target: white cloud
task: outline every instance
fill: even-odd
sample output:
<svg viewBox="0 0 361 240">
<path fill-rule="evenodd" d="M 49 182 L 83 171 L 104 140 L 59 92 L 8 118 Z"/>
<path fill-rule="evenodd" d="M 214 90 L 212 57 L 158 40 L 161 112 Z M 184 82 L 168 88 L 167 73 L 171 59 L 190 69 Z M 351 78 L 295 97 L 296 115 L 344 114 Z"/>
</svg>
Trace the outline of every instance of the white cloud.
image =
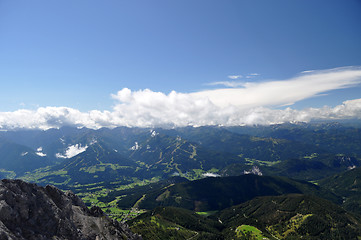
<svg viewBox="0 0 361 240">
<path fill-rule="evenodd" d="M 101 112 L 96 110 L 84 113 L 72 108 L 62 107 L 41 107 L 36 110 L 28 110 L 22 109 L 12 112 L 0 112 L 0 129 L 15 129 L 19 128 L 34 129 L 42 129 L 57 128 L 68 125 L 73 126 L 86 126 L 90 128 L 99 128 L 103 126 L 106 127 L 109 120 L 108 112 L 106 111 Z"/>
<path fill-rule="evenodd" d="M 257 73 L 251 73 L 249 74 L 245 75 L 247 76 L 239 75 L 229 75 L 228 78 L 234 80 L 240 79 L 245 77 L 246 78 L 251 78 L 261 75 Z"/>
<path fill-rule="evenodd" d="M 241 75 L 230 75 L 227 77 L 233 80 L 239 79 L 244 77 Z"/>
<path fill-rule="evenodd" d="M 220 177 L 220 175 L 219 174 L 211 173 L 208 172 L 201 175 L 204 177 Z"/>
<path fill-rule="evenodd" d="M 244 84 L 244 88 L 220 89 L 197 92 L 192 94 L 193 95 L 198 98 L 206 98 L 219 107 L 235 106 L 239 108 L 246 109 L 262 106 L 279 106 L 296 102 L 331 90 L 345 88 L 353 86 L 361 82 L 361 68 L 357 68 L 342 68 L 320 71 L 314 71 L 311 73 L 306 73 L 287 80 L 271 81 L 254 83 L 250 82 Z"/>
<path fill-rule="evenodd" d="M 37 155 L 41 157 L 45 157 L 47 155 L 44 153 L 40 152 L 36 152 Z"/>
<path fill-rule="evenodd" d="M 57 153 L 55 156 L 58 158 L 70 158 L 75 156 L 85 151 L 88 147 L 87 145 L 83 147 L 82 148 L 81 144 L 75 144 L 70 146 L 66 149 L 65 154 Z"/>
<path fill-rule="evenodd" d="M 209 83 L 206 85 L 213 86 L 222 85 L 222 86 L 235 88 L 236 87 L 244 87 L 245 85 L 245 83 L 244 82 L 234 81 L 218 81 L 220 82 L 215 82 Z"/>
<path fill-rule="evenodd" d="M 189 93 L 180 93 L 173 91 L 168 94 L 152 91 L 148 89 L 135 91 L 125 88 L 112 95 L 116 103 L 112 111 L 103 111 L 95 110 L 84 113 L 72 108 L 62 107 L 47 107 L 39 108 L 35 111 L 22 109 L 14 112 L 0 112 L 0 129 L 14 129 L 18 128 L 41 129 L 58 128 L 65 125 L 92 128 L 124 126 L 137 127 L 165 127 L 215 125 L 271 124 L 276 123 L 300 121 L 309 121 L 313 119 L 324 119 L 361 118 L 361 99 L 349 100 L 335 107 L 312 108 L 300 110 L 295 110 L 289 107 L 283 110 L 271 109 L 274 107 L 291 105 L 295 102 L 308 98 L 321 95 L 331 90 L 351 87 L 361 83 L 361 67 L 350 67 L 319 71 L 305 72 L 291 79 L 283 80 L 248 83 L 242 83 L 242 88 L 227 88 Z"/>
<path fill-rule="evenodd" d="M 251 73 L 247 75 L 246 78 L 248 79 L 256 77 L 260 75 L 261 74 L 255 73 Z"/>
<path fill-rule="evenodd" d="M 44 148 L 40 147 L 36 149 L 38 150 L 34 153 L 37 154 L 39 156 L 43 157 L 48 156 L 46 154 L 42 152 L 44 150 L 42 149 Z"/>
</svg>

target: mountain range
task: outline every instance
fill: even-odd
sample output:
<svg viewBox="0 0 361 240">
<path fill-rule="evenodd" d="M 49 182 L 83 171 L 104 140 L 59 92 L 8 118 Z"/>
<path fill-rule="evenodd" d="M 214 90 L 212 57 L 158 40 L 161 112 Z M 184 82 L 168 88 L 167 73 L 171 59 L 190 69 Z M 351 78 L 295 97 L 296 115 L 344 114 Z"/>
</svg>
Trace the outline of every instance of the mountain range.
<svg viewBox="0 0 361 240">
<path fill-rule="evenodd" d="M 230 128 L 214 127 L 191 127 L 172 129 L 152 129 L 130 128 L 123 127 L 112 129 L 105 128 L 97 130 L 66 127 L 44 131 L 36 130 L 25 130 L 0 132 L 0 149 L 2 176 L 21 176 L 38 168 L 60 164 L 84 152 L 90 155 L 96 155 L 96 150 L 89 146 L 95 145 L 118 157 L 120 162 L 127 162 L 141 172 L 138 176 L 167 178 L 173 174 L 195 179 L 200 177 L 199 172 L 205 173 L 213 169 L 217 174 L 230 175 L 237 175 L 249 170 L 250 166 L 257 166 L 263 171 L 285 176 L 305 174 L 310 176 L 308 180 L 316 180 L 325 175 L 330 175 L 359 165 L 359 157 L 361 153 L 361 146 L 358 141 L 361 137 L 361 131 L 357 128 L 328 125 L 306 127 L 297 125 L 273 127 L 247 127 Z M 318 176 L 312 169 L 320 170 L 323 176 Z M 58 166 L 52 169 L 61 169 Z M 26 162 L 32 162 L 31 166 Z M 233 172 L 238 169 L 238 173 Z"/>
<path fill-rule="evenodd" d="M 18 178 L 45 186 L 51 184 L 63 190 L 70 190 L 79 195 L 88 207 L 99 206 L 110 216 L 121 221 L 129 220 L 146 211 L 130 224 L 133 231 L 143 234 L 147 228 L 156 229 L 163 236 L 172 236 L 176 239 L 234 239 L 249 239 L 261 237 L 272 239 L 295 238 L 323 239 L 332 238 L 351 239 L 355 236 L 361 236 L 357 228 L 361 214 L 359 186 L 361 155 L 361 129 L 359 125 L 346 125 L 335 123 L 316 123 L 312 124 L 289 124 L 268 126 L 238 127 L 189 127 L 169 129 L 133 128 L 121 127 L 112 129 L 104 128 L 98 130 L 67 127 L 45 130 L 17 130 L 0 132 L 0 178 Z M 164 217 L 168 214 L 199 221 L 200 225 L 191 227 Z M 283 202 L 293 206 L 288 215 L 276 215 L 284 207 Z M 274 222 L 267 218 L 267 214 L 258 214 L 258 209 L 250 210 L 255 203 L 261 211 L 268 212 L 274 218 Z M 337 230 L 342 227 L 340 220 L 349 222 L 347 232 Z M 297 203 L 306 202 L 312 211 L 308 213 Z M 247 218 L 232 220 L 232 210 L 235 216 L 247 215 Z M 323 210 L 316 203 L 321 201 L 330 208 Z M 277 208 L 271 208 L 269 201 L 279 203 Z M 321 213 L 329 214 L 332 219 L 326 220 Z M 156 235 L 146 235 L 145 239 L 156 239 Z M 158 212 L 156 218 L 148 214 L 152 211 Z M 194 212 L 205 213 L 208 217 L 193 214 Z M 343 215 L 332 215 L 327 210 Z M 313 229 L 315 222 L 322 224 Z M 152 222 L 159 222 L 156 228 Z"/>
</svg>

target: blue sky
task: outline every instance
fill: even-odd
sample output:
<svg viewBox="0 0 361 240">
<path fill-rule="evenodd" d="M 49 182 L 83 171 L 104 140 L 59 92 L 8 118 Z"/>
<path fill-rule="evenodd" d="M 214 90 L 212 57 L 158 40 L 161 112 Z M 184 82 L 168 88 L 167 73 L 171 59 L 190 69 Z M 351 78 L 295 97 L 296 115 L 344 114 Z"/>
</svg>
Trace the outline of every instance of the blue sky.
<svg viewBox="0 0 361 240">
<path fill-rule="evenodd" d="M 126 88 L 139 95 L 146 89 L 168 95 L 171 91 L 187 94 L 228 87 L 230 81 L 243 88 L 245 83 L 258 83 L 293 80 L 307 70 L 330 70 L 345 67 L 356 69 L 361 65 L 361 2 L 356 0 L 324 0 L 310 1 L 300 0 L 250 1 L 236 0 L 231 1 L 195 0 L 170 1 L 166 0 L 145 1 L 112 0 L 102 1 L 95 0 L 55 1 L 44 0 L 26 1 L 0 0 L 0 112 L 13 112 L 23 109 L 36 111 L 41 107 L 65 107 L 75 109 L 83 113 L 93 110 L 112 112 L 125 99 L 116 97 L 118 92 Z M 273 109 L 284 109 L 286 104 L 296 111 L 311 107 L 319 108 L 325 105 L 335 107 L 345 101 L 361 98 L 361 88 L 358 80 L 331 86 L 297 99 L 292 99 L 290 103 L 271 104 Z"/>
</svg>

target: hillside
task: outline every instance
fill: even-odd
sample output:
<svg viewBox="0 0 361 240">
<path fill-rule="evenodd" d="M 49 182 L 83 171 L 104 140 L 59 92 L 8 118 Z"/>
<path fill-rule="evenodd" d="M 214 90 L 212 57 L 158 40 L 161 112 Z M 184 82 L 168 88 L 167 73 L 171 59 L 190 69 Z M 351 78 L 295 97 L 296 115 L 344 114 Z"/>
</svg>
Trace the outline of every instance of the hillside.
<svg viewBox="0 0 361 240">
<path fill-rule="evenodd" d="M 141 215 L 130 221 L 128 223 L 132 231 L 142 235 L 145 240 L 172 239 L 223 239 L 221 232 L 224 226 L 218 222 L 211 219 L 208 219 L 193 212 L 185 209 L 172 207 L 157 207 L 157 208 Z"/>
<path fill-rule="evenodd" d="M 33 173 L 26 175 L 24 179 L 37 182 L 38 183 L 46 184 L 50 183 L 59 186 L 65 187 L 80 184 L 89 184 L 101 182 L 120 181 L 124 180 L 129 177 L 133 176 L 137 166 L 136 163 L 124 157 L 113 150 L 107 149 L 104 145 L 99 142 L 95 142 L 87 147 L 85 151 L 71 158 L 65 160 L 61 163 L 54 166 L 39 170 Z"/>
<path fill-rule="evenodd" d="M 346 209 L 353 212 L 357 213 L 361 215 L 361 168 L 360 167 L 338 174 L 336 174 L 319 182 L 319 185 L 326 189 L 327 189 L 334 193 L 343 198 L 343 202 L 342 206 Z"/>
<path fill-rule="evenodd" d="M 291 178 L 310 181 L 316 181 L 335 174 L 360 166 L 360 161 L 353 157 L 341 154 L 314 154 L 298 159 L 289 159 L 270 166 L 261 167 L 262 171 L 266 174 L 273 175 L 290 177 Z"/>
<path fill-rule="evenodd" d="M 179 137 L 174 137 L 158 133 L 153 131 L 150 137 L 141 142 L 136 142 L 129 153 L 128 157 L 146 167 L 148 172 L 150 172 L 154 175 L 160 175 L 164 177 L 167 177 L 174 173 L 183 176 L 187 174 L 190 178 L 197 177 L 192 172 L 193 169 L 197 169 L 207 171 L 213 168 L 216 169 L 220 169 L 232 163 L 241 162 L 243 159 L 236 155 L 227 152 L 220 148 L 217 151 L 207 148 L 201 146 Z"/>
<path fill-rule="evenodd" d="M 305 123 L 291 124 L 283 124 L 267 126 L 241 127 L 234 127 L 226 128 L 230 131 L 240 134 L 245 134 L 253 136 L 269 138 L 284 139 L 312 145 L 316 146 L 331 153 L 340 154 L 344 154 L 352 156 L 361 156 L 361 130 L 359 121 L 354 122 L 356 123 L 351 124 L 336 122 Z"/>
<path fill-rule="evenodd" d="M 274 162 L 294 158 L 298 158 L 309 155 L 316 152 L 321 153 L 326 152 L 316 146 L 305 143 L 301 143 L 297 141 L 293 141 L 282 138 L 262 137 L 256 137 L 251 135 L 241 134 L 229 131 L 227 128 L 217 127 L 201 127 L 197 128 L 191 127 L 186 128 L 179 128 L 172 130 L 158 130 L 174 136 L 179 136 L 183 138 L 196 143 L 204 147 L 214 150 L 221 150 L 224 152 L 240 155 L 245 158 L 262 161 Z"/>
<path fill-rule="evenodd" d="M 38 168 L 47 166 L 51 164 L 51 161 L 41 152 L 37 151 L 25 146 L 11 142 L 6 140 L 0 139 L 0 178 L 9 177 L 13 177 L 17 175 L 23 175 L 25 172 L 34 170 Z"/>
<path fill-rule="evenodd" d="M 243 225 L 253 226 L 259 229 L 265 234 L 270 235 L 279 239 L 357 239 L 361 237 L 361 222 L 359 218 L 346 211 L 339 206 L 328 201 L 317 197 L 298 194 L 290 195 L 258 197 L 252 200 L 225 210 L 214 216 L 214 218 L 222 222 L 226 227 L 224 234 L 228 240 L 238 235 L 238 230 Z"/>
<path fill-rule="evenodd" d="M 173 207 L 158 207 L 128 222 L 132 231 L 142 234 L 143 238 L 148 240 L 157 239 L 246 239 L 358 239 L 361 235 L 361 222 L 359 218 L 328 201 L 314 196 L 299 194 L 288 194 L 288 195 L 256 197 L 256 198 L 238 205 L 223 210 L 209 217 L 205 217 L 192 211 Z"/>
</svg>

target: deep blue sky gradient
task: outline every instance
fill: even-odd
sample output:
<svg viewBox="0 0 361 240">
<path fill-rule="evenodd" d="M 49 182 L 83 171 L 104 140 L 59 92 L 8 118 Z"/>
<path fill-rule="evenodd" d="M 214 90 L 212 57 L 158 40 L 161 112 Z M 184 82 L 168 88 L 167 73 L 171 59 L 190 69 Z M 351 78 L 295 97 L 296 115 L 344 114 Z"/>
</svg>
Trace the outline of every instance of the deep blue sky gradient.
<svg viewBox="0 0 361 240">
<path fill-rule="evenodd" d="M 102 110 L 111 109 L 113 102 L 110 95 L 125 87 L 135 90 L 148 88 L 152 90 L 168 93 L 172 90 L 179 92 L 191 92 L 212 88 L 208 83 L 228 80 L 229 75 L 246 75 L 252 73 L 260 73 L 253 81 L 263 81 L 273 79 L 288 79 L 306 70 L 323 69 L 361 65 L 361 1 L 357 0 L 276 0 L 272 1 L 266 0 L 233 0 L 225 1 L 203 0 L 183 0 L 179 1 L 159 0 L 152 1 L 144 0 L 98 0 L 54 1 L 44 0 L 24 1 L 0 0 L 0 112 L 13 111 L 20 108 L 34 109 L 40 106 L 64 106 L 71 107 L 84 111 L 95 109 Z M 361 98 L 361 87 L 332 91 L 328 96 L 312 98 L 295 104 L 295 108 L 340 104 L 343 100 Z"/>
</svg>

